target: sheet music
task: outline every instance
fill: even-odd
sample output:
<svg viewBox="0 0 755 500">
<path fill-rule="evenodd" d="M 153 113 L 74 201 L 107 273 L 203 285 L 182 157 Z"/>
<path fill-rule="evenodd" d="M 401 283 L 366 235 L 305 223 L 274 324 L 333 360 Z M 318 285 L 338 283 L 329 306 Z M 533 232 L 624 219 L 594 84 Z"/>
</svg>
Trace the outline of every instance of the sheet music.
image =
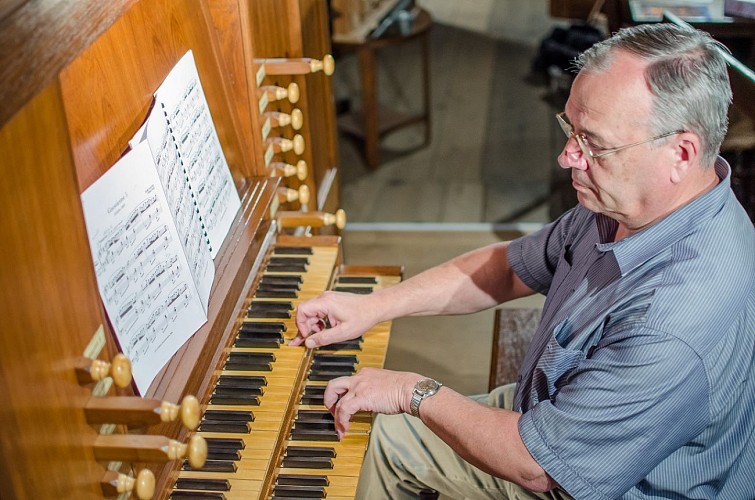
<svg viewBox="0 0 755 500">
<path fill-rule="evenodd" d="M 154 159 L 158 174 L 174 221 L 195 283 L 206 314 L 215 271 L 210 250 L 209 237 L 201 217 L 188 180 L 184 174 L 184 170 L 173 135 L 169 133 L 168 124 L 164 114 L 159 112 L 150 115 L 144 136 Z"/>
<path fill-rule="evenodd" d="M 133 378 L 139 391 L 146 391 L 162 367 L 198 328 L 207 321 L 207 316 L 196 287 L 157 172 L 151 152 L 146 142 L 142 142 L 118 161 L 115 165 L 81 195 L 89 239 L 100 293 L 121 347 L 132 363 Z"/>
<path fill-rule="evenodd" d="M 229 230 L 241 203 L 220 144 L 201 85 L 192 52 L 188 51 L 173 69 L 155 93 L 156 108 L 161 107 L 165 113 L 182 159 L 199 211 L 207 231 L 210 244 L 211 256 L 215 258 Z"/>
</svg>

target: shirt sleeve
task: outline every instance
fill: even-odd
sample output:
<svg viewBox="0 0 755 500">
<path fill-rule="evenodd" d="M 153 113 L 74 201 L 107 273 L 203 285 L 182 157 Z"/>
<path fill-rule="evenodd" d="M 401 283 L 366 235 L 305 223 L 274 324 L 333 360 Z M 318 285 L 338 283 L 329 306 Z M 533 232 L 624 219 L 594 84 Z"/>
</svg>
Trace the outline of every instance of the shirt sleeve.
<svg viewBox="0 0 755 500">
<path fill-rule="evenodd" d="M 509 264 L 516 274 L 528 287 L 542 294 L 548 293 L 561 254 L 572 228 L 577 220 L 584 218 L 580 216 L 580 207 L 577 206 L 564 214 L 555 221 L 546 225 L 537 231 L 514 240 L 510 244 L 508 248 L 508 258 Z"/>
<path fill-rule="evenodd" d="M 619 497 L 647 476 L 652 469 L 703 430 L 709 421 L 709 388 L 702 360 L 690 347 L 676 337 L 644 328 L 638 328 L 605 337 L 551 398 L 538 403 L 520 418 L 519 431 L 527 449 L 549 475 L 571 495 L 581 499 L 613 499 Z"/>
</svg>

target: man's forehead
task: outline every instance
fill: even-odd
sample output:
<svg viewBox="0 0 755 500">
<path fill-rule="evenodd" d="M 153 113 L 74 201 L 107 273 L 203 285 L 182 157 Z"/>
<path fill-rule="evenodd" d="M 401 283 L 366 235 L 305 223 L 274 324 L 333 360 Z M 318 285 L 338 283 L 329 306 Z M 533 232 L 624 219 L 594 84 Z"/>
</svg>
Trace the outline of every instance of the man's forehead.
<svg viewBox="0 0 755 500">
<path fill-rule="evenodd" d="M 574 112 L 587 115 L 597 120 L 604 115 L 623 115 L 623 119 L 635 118 L 642 122 L 650 111 L 652 96 L 645 80 L 645 70 L 647 63 L 636 56 L 623 52 L 618 51 L 611 60 L 611 64 L 604 70 L 594 70 L 582 69 L 574 81 L 569 99 L 569 106 Z"/>
</svg>

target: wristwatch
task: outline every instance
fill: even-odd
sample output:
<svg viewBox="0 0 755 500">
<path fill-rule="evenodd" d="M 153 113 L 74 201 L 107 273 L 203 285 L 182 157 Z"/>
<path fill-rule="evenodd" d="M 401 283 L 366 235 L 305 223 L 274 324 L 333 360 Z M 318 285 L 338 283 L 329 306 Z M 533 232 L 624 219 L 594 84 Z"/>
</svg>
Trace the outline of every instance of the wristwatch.
<svg viewBox="0 0 755 500">
<path fill-rule="evenodd" d="M 434 395 L 444 385 L 433 379 L 424 379 L 419 381 L 418 381 L 414 387 L 410 404 L 410 411 L 412 416 L 419 418 L 419 407 L 422 401 L 426 398 Z"/>
</svg>

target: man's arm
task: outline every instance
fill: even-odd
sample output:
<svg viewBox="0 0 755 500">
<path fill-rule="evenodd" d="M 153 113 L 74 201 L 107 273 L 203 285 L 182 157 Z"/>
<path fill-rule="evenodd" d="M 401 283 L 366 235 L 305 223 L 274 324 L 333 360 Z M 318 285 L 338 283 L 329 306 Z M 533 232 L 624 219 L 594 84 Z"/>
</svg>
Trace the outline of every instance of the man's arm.
<svg viewBox="0 0 755 500">
<path fill-rule="evenodd" d="M 319 297 L 303 303 L 297 309 L 297 324 L 300 335 L 291 343 L 298 346 L 306 341 L 307 347 L 315 347 L 357 337 L 376 323 L 406 316 L 472 313 L 489 308 L 506 301 L 533 294 L 533 290 L 524 284 L 509 266 L 507 255 L 508 242 L 494 244 L 469 252 L 421 273 L 394 286 L 378 290 L 371 294 L 362 296 L 332 292 L 327 292 Z M 324 327 L 326 317 L 330 328 Z"/>
<path fill-rule="evenodd" d="M 518 425 L 521 414 L 513 411 L 486 406 L 461 395 L 447 387 L 442 387 L 436 394 L 422 401 L 419 412 L 421 420 L 466 461 L 491 475 L 511 481 L 529 490 L 543 492 L 554 488 L 556 484 L 533 458 L 525 446 L 519 434 Z M 350 418 L 358 411 L 372 411 L 386 414 L 409 413 L 413 385 L 423 377 L 414 373 L 365 368 L 353 377 L 343 377 L 329 382 L 325 395 L 325 404 L 334 415 L 337 432 L 342 436 L 348 428 Z"/>
</svg>

